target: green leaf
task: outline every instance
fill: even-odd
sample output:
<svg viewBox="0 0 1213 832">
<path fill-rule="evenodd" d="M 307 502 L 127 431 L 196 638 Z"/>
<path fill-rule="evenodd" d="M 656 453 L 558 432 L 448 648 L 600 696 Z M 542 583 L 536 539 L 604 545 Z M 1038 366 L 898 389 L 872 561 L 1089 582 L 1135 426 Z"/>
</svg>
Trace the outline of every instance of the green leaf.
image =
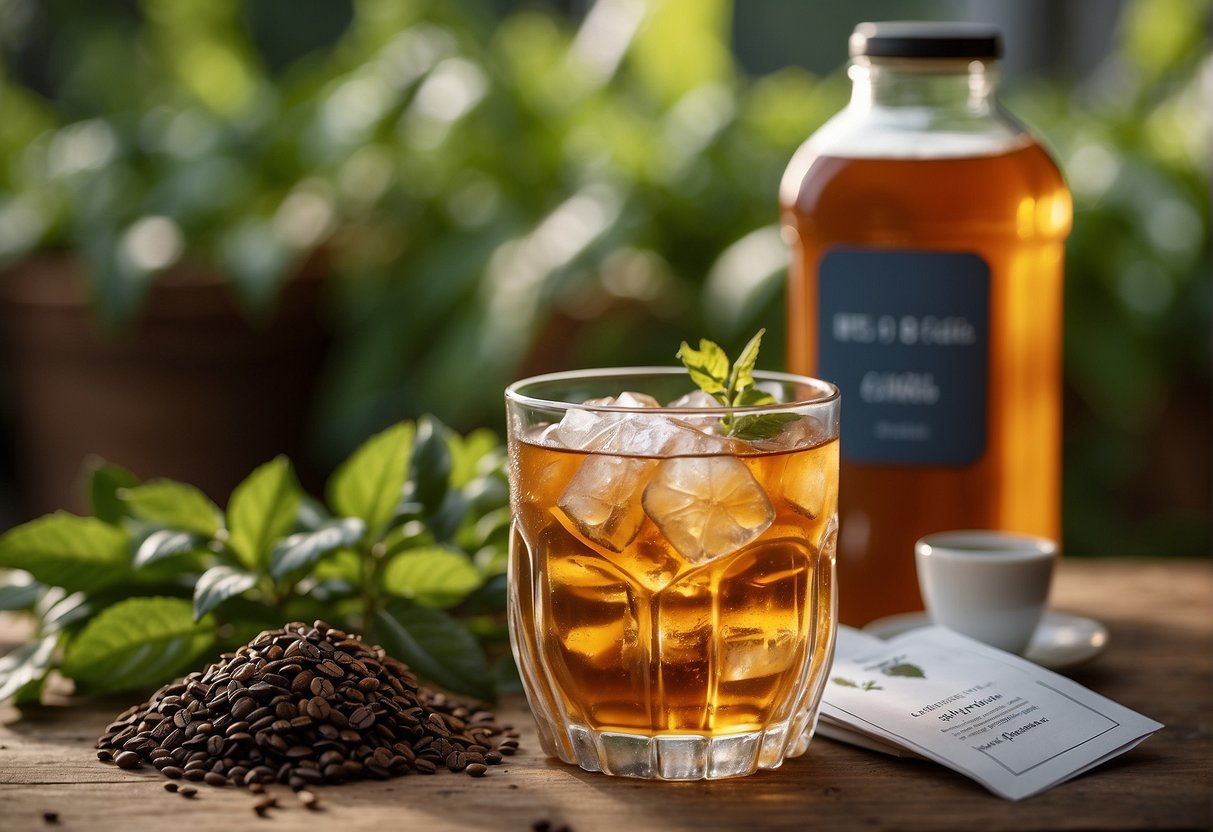
<svg viewBox="0 0 1213 832">
<path fill-rule="evenodd" d="M 40 582 L 49 586 L 60 586 L 69 591 L 90 590 L 121 581 L 129 575 L 129 537 L 124 531 L 94 518 L 83 518 L 60 511 L 12 529 L 0 538 L 0 567 L 23 569 Z"/>
<path fill-rule="evenodd" d="M 514 694 L 523 692 L 523 686 L 516 662 L 511 654 L 507 653 L 497 661 L 494 672 L 494 685 L 498 694 Z"/>
<path fill-rule="evenodd" d="M 256 585 L 257 577 L 254 573 L 219 564 L 209 569 L 199 577 L 194 589 L 193 604 L 193 619 L 198 620 L 226 600 L 241 594 Z"/>
<path fill-rule="evenodd" d="M 94 693 L 106 693 L 159 684 L 187 669 L 215 643 L 214 621 L 208 617 L 198 622 L 194 620 L 190 603 L 184 599 L 159 597 L 141 597 L 124 600 L 102 611 L 68 645 L 62 671 L 84 689 Z"/>
<path fill-rule="evenodd" d="M 376 614 L 374 624 L 374 638 L 389 654 L 406 663 L 417 673 L 432 683 L 453 692 L 465 694 L 488 700 L 493 697 L 493 679 L 484 654 L 477 640 L 453 618 L 438 610 L 428 609 L 404 600 L 394 600 Z"/>
<path fill-rule="evenodd" d="M 94 605 L 90 600 L 88 594 L 81 592 L 68 593 L 58 586 L 49 589 L 36 605 L 35 614 L 39 621 L 39 629 L 43 634 L 48 635 L 60 632 L 85 619 L 93 613 Z"/>
<path fill-rule="evenodd" d="M 197 535 L 169 529 L 153 529 L 137 542 L 133 563 L 136 570 L 141 570 L 154 563 L 176 555 L 197 551 L 206 544 L 206 539 Z"/>
<path fill-rule="evenodd" d="M 221 526 L 222 521 L 220 509 L 201 491 L 190 485 L 166 479 L 162 479 L 120 491 L 119 496 L 126 502 L 134 516 L 166 527 L 207 537 L 214 537 Z"/>
<path fill-rule="evenodd" d="M 365 524 L 357 517 L 331 521 L 315 530 L 291 535 L 275 545 L 271 553 L 271 575 L 278 580 L 293 572 L 312 566 L 324 555 L 339 549 L 352 547 L 361 539 L 365 531 Z"/>
<path fill-rule="evenodd" d="M 407 422 L 401 422 L 372 437 L 356 450 L 336 471 L 329 481 L 327 490 L 329 503 L 338 515 L 361 518 L 366 524 L 367 534 L 374 540 L 378 540 L 402 499 L 415 431 L 414 424 Z"/>
<path fill-rule="evenodd" d="M 40 592 L 44 589 L 43 585 L 33 579 L 29 573 L 21 570 L 14 570 L 3 575 L 0 579 L 0 610 L 7 611 L 21 611 L 31 609 L 37 600 Z"/>
<path fill-rule="evenodd" d="M 753 372 L 756 365 L 762 338 L 766 329 L 760 329 L 748 342 L 735 362 L 730 377 L 730 388 L 734 395 L 733 403 L 738 403 L 737 395 L 749 389 L 754 385 Z"/>
<path fill-rule="evenodd" d="M 896 677 L 926 678 L 924 673 L 921 668 L 913 664 L 907 663 L 899 663 L 882 669 L 884 675 Z"/>
<path fill-rule="evenodd" d="M 127 469 L 99 460 L 89 473 L 89 493 L 92 512 L 98 519 L 111 524 L 116 524 L 127 515 L 127 505 L 119 496 L 119 490 L 132 488 L 139 485 L 139 478 Z"/>
<path fill-rule="evenodd" d="M 758 388 L 751 387 L 740 392 L 734 402 L 737 406 L 757 406 L 777 403 L 775 399 L 771 394 Z"/>
<path fill-rule="evenodd" d="M 725 393 L 729 375 L 729 362 L 726 354 L 716 343 L 701 338 L 699 350 L 692 349 L 684 340 L 677 355 L 687 369 L 692 379 L 700 389 L 719 398 L 721 394 Z"/>
<path fill-rule="evenodd" d="M 469 503 L 462 492 L 455 490 L 447 492 L 441 505 L 431 514 L 425 518 L 424 524 L 435 540 L 445 543 L 452 541 L 459 530 L 468 513 Z"/>
<path fill-rule="evenodd" d="M 431 547 L 406 552 L 391 560 L 384 571 L 382 584 L 385 591 L 401 597 L 413 599 L 426 606 L 443 607 L 452 605 L 480 586 L 482 577 L 469 557 L 461 552 L 439 547 Z"/>
<path fill-rule="evenodd" d="M 0 659 L 0 702 L 19 697 L 22 692 L 40 684 L 51 667 L 58 639 L 57 635 L 48 635 L 39 640 L 23 644 Z"/>
<path fill-rule="evenodd" d="M 453 432 L 449 434 L 448 441 L 451 457 L 450 485 L 454 488 L 464 488 L 481 473 L 482 460 L 500 450 L 499 439 L 490 429 L 480 428 L 463 437 Z"/>
<path fill-rule="evenodd" d="M 334 519 L 322 502 L 305 493 L 301 497 L 297 518 L 297 526 L 304 531 L 313 531 L 318 529 Z"/>
<path fill-rule="evenodd" d="M 855 688 L 859 687 L 856 683 L 843 677 L 834 677 L 830 680 L 835 684 L 846 687 Z"/>
<path fill-rule="evenodd" d="M 254 570 L 267 565 L 271 546 L 278 539 L 284 536 L 293 528 L 301 497 L 301 490 L 288 459 L 282 455 L 254 470 L 233 492 L 228 504 L 229 545 L 245 565 Z"/>
<path fill-rule="evenodd" d="M 420 504 L 425 514 L 433 514 L 440 508 L 447 493 L 452 466 L 452 459 L 447 440 L 447 436 L 451 431 L 431 416 L 423 416 L 417 423 L 409 469 L 410 499 Z"/>
<path fill-rule="evenodd" d="M 768 414 L 747 414 L 734 419 L 729 430 L 729 435 L 744 440 L 750 441 L 772 439 L 783 431 L 785 425 L 800 418 L 796 413 L 770 413 Z"/>
</svg>

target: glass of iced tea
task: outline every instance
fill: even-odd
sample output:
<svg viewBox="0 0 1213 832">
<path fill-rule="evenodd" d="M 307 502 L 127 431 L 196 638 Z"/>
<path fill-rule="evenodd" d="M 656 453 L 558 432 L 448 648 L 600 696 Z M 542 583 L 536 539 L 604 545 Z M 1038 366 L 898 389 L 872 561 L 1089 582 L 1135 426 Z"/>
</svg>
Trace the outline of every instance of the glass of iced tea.
<svg viewBox="0 0 1213 832">
<path fill-rule="evenodd" d="M 588 770 L 669 781 L 742 776 L 804 752 L 815 728 L 821 691 L 832 659 L 836 620 L 835 557 L 838 466 L 839 393 L 832 384 L 802 376 L 754 372 L 755 385 L 776 403 L 747 407 L 724 407 L 694 386 L 683 368 L 633 368 L 552 374 L 519 381 L 506 390 L 513 522 L 509 566 L 509 618 L 512 646 L 545 753 Z M 766 426 L 762 431 L 735 430 L 738 425 Z"/>
</svg>

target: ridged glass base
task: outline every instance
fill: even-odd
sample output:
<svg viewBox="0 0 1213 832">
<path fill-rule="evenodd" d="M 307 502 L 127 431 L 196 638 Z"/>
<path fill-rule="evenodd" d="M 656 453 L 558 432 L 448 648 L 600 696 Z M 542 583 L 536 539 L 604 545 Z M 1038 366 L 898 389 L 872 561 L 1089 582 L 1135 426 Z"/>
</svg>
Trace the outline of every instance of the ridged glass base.
<svg viewBox="0 0 1213 832">
<path fill-rule="evenodd" d="M 563 741 L 544 751 L 589 771 L 649 779 L 678 780 L 720 779 L 750 775 L 760 768 L 777 769 L 786 758 L 797 756 L 807 749 L 814 725 L 804 729 L 789 743 L 789 726 L 785 725 L 762 731 L 715 737 L 695 735 L 663 735 L 654 737 L 611 731 L 597 731 L 578 725 L 569 725 L 566 734 L 572 757 L 565 750 Z"/>
</svg>

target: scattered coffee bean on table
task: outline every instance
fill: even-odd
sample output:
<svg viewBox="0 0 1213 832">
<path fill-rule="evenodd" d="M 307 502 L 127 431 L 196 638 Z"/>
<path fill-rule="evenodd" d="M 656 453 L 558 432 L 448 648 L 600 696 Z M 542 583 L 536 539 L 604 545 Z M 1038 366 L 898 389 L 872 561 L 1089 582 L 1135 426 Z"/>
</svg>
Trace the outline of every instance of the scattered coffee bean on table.
<svg viewBox="0 0 1213 832">
<path fill-rule="evenodd" d="M 170 778 L 241 786 L 277 782 L 300 792 L 313 785 L 435 772 L 441 767 L 480 777 L 518 749 L 518 734 L 508 726 L 498 725 L 493 714 L 420 687 L 410 668 L 354 636 L 317 620 L 310 626 L 295 621 L 281 629 L 265 631 L 235 652 L 223 654 L 218 662 L 164 686 L 146 702 L 122 712 L 97 742 L 99 760 L 130 769 L 148 763 Z"/>
</svg>

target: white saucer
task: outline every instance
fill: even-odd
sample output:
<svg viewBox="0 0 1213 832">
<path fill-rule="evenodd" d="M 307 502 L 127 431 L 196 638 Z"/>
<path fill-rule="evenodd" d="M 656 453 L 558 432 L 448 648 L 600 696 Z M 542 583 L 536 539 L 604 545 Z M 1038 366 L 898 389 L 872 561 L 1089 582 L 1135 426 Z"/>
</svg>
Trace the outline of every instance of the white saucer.
<svg viewBox="0 0 1213 832">
<path fill-rule="evenodd" d="M 1104 625 L 1092 619 L 1066 613 L 1049 611 L 1044 616 L 1024 654 L 1024 658 L 1044 667 L 1055 670 L 1072 667 L 1089 660 L 1099 654 L 1107 644 L 1108 634 Z M 886 639 L 917 628 L 928 626 L 931 622 L 926 611 L 889 616 L 870 622 L 862 630 L 880 638 Z"/>
</svg>

